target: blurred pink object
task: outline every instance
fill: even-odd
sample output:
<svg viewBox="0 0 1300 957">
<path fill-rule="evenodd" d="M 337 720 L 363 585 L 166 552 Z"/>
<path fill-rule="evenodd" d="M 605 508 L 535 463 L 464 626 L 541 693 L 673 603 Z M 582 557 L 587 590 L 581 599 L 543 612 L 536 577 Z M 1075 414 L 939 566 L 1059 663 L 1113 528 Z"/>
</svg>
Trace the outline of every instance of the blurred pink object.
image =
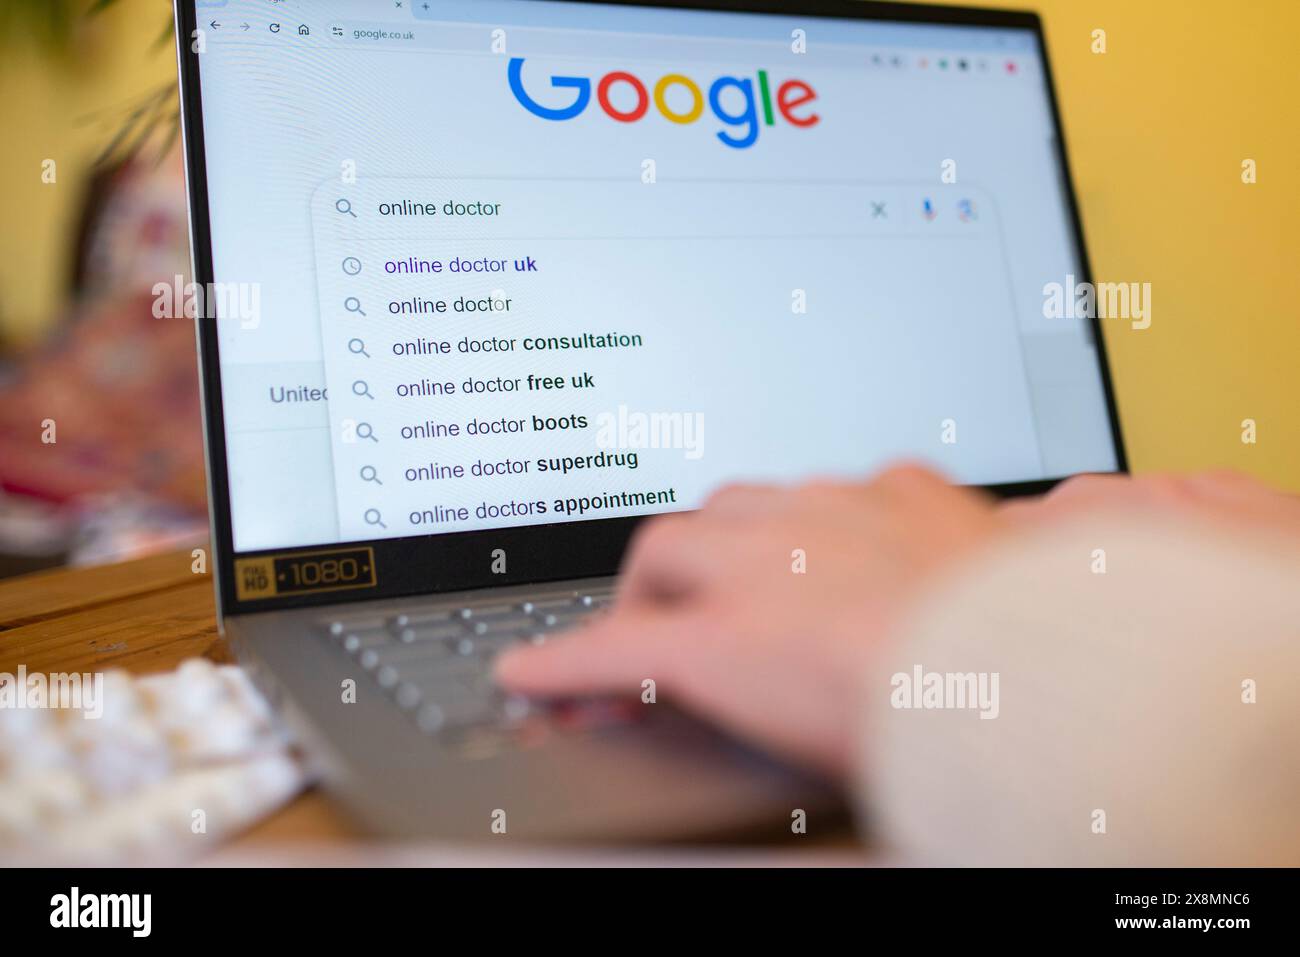
<svg viewBox="0 0 1300 957">
<path fill-rule="evenodd" d="M 154 318 L 152 286 L 160 282 L 171 286 L 188 272 L 184 196 L 177 162 L 158 169 L 128 166 L 106 179 L 100 195 L 92 197 L 78 257 L 76 292 L 63 320 L 46 344 L 19 358 L 15 369 L 0 386 L 0 489 L 9 494 L 9 512 L 24 498 L 62 506 L 73 529 L 68 547 L 95 540 L 85 554 L 118 558 L 194 537 L 204 525 L 206 505 L 193 321 L 182 318 Z M 10 537 L 0 515 L 0 551 Z"/>
</svg>

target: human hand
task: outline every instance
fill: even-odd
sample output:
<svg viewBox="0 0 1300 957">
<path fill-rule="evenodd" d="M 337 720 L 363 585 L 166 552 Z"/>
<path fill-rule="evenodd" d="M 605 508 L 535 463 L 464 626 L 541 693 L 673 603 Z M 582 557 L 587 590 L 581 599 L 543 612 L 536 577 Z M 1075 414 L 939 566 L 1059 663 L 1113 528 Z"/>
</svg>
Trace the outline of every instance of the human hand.
<svg viewBox="0 0 1300 957">
<path fill-rule="evenodd" d="M 1124 510 L 1159 513 L 1229 525 L 1269 528 L 1284 534 L 1300 535 L 1300 497 L 1282 492 L 1244 473 L 1224 470 L 1181 475 L 1156 473 L 1133 476 L 1119 474 L 1083 475 L 1068 479 L 1042 497 L 1011 500 L 1001 506 L 1003 516 L 1017 524 L 1054 521 L 1087 512 Z"/>
<path fill-rule="evenodd" d="M 790 489 L 755 485 L 732 485 L 714 494 L 698 512 L 664 516 L 645 523 L 630 546 L 614 610 L 588 626 L 545 645 L 511 650 L 498 660 L 497 680 L 512 691 L 536 696 L 637 695 L 645 678 L 656 681 L 656 694 L 792 760 L 839 776 L 851 765 L 861 683 L 874 651 L 917 592 L 933 578 L 996 535 L 1004 521 L 983 493 L 955 487 L 928 469 L 905 466 L 889 469 L 866 483 L 817 482 Z"/>
</svg>

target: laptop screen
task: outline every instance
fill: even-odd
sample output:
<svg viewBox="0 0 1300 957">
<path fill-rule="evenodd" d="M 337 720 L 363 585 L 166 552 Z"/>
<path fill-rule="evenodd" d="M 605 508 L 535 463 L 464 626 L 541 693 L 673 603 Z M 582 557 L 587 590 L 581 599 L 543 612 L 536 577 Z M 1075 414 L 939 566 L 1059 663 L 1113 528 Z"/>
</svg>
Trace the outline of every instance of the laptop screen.
<svg viewBox="0 0 1300 957">
<path fill-rule="evenodd" d="M 202 124 L 231 528 L 236 552 L 626 517 L 693 508 L 724 482 L 859 476 L 900 457 L 930 463 L 966 484 L 1018 483 L 1119 466 L 1101 363 L 1091 323 L 1045 309 L 1049 289 L 1085 273 L 1058 151 L 1050 90 L 1034 30 L 539 0 L 198 1 Z"/>
</svg>

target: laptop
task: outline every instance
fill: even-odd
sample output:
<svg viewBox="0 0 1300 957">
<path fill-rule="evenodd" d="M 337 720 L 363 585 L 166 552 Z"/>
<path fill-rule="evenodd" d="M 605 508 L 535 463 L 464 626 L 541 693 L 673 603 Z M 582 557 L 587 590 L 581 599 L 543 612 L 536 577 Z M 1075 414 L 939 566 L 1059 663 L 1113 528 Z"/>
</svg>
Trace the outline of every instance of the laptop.
<svg viewBox="0 0 1300 957">
<path fill-rule="evenodd" d="M 177 0 L 179 57 L 217 594 L 223 633 L 310 754 L 326 786 L 375 833 L 486 841 L 503 829 L 522 840 L 665 840 L 789 826 L 792 810 L 827 806 L 828 784 L 733 741 L 660 700 L 539 701 L 510 698 L 491 682 L 493 656 L 519 642 L 549 642 L 617 600 L 619 560 L 638 522 L 692 508 L 723 482 L 863 476 L 900 457 L 928 462 L 960 481 L 1006 494 L 1035 494 L 1068 475 L 1126 468 L 1100 328 L 1093 317 L 1048 308 L 1052 291 L 1090 280 L 1040 21 L 1031 13 L 832 0 L 627 3 L 580 0 Z"/>
</svg>

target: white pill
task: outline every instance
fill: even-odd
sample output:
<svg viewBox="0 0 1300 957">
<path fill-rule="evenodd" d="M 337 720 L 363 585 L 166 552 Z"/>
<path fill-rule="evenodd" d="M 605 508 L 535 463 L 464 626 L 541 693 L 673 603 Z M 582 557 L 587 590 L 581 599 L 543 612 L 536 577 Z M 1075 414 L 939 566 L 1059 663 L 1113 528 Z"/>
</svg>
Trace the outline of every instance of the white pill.
<svg viewBox="0 0 1300 957">
<path fill-rule="evenodd" d="M 140 690 L 135 679 L 127 672 L 120 670 L 113 670 L 104 675 L 101 692 L 102 698 L 102 716 L 96 720 L 106 726 L 110 726 L 134 716 L 140 712 L 142 705 Z"/>
<path fill-rule="evenodd" d="M 23 740 L 22 747 L 7 751 L 7 764 L 12 775 L 18 776 L 40 770 L 70 765 L 74 764 L 75 754 L 70 747 L 66 736 L 60 734 L 57 726 L 51 723 L 44 726 L 37 727 Z"/>
<path fill-rule="evenodd" d="M 269 705 L 243 669 L 232 666 L 222 671 L 232 698 L 254 718 L 260 726 L 269 726 L 274 718 Z"/>
<path fill-rule="evenodd" d="M 214 666 L 204 659 L 189 659 L 172 675 L 146 679 L 157 714 L 156 719 L 164 728 L 184 725 L 194 718 L 202 716 L 224 697 L 225 689 Z"/>
<path fill-rule="evenodd" d="M 165 777 L 173 764 L 170 747 L 159 728 L 143 719 L 135 718 L 121 724 L 114 735 L 96 741 L 94 746 L 82 755 L 79 762 L 90 787 L 101 796 L 121 796 L 147 783 Z"/>
<path fill-rule="evenodd" d="M 203 720 L 192 722 L 177 737 L 176 755 L 179 760 L 186 763 L 219 760 L 232 760 L 248 754 L 258 745 L 258 729 L 251 717 L 241 708 L 230 702 L 221 702 L 206 715 Z"/>
<path fill-rule="evenodd" d="M 46 709 L 14 708 L 7 707 L 0 710 L 0 749 L 4 749 L 7 745 L 20 743 L 38 729 L 52 723 L 53 719 L 50 711 Z"/>
<path fill-rule="evenodd" d="M 42 831 L 40 810 L 31 794 L 16 786 L 8 786 L 0 789 L 0 846 L 11 846 L 23 843 L 31 843 L 39 840 Z"/>
<path fill-rule="evenodd" d="M 88 792 L 82 776 L 72 769 L 64 767 L 51 769 L 24 779 L 21 785 L 44 818 L 55 819 L 75 814 L 84 808 L 88 799 Z"/>
</svg>

